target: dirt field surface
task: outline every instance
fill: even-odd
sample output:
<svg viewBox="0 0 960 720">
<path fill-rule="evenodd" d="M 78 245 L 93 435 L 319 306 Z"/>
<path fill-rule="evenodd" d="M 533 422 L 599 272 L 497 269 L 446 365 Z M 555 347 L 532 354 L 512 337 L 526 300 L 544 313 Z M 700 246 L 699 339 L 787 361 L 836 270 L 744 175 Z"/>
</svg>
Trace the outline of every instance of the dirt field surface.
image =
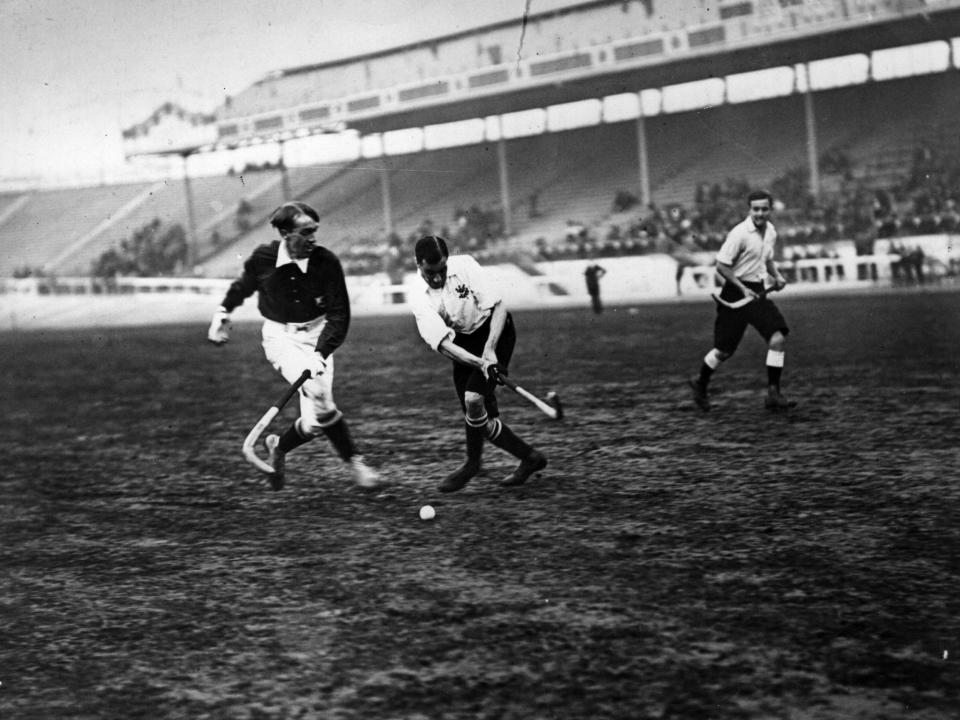
<svg viewBox="0 0 960 720">
<path fill-rule="evenodd" d="M 514 461 L 488 445 L 484 473 L 458 494 L 440 495 L 434 486 L 463 459 L 463 433 L 447 360 L 429 351 L 409 318 L 357 318 L 337 359 L 335 394 L 367 459 L 397 483 L 390 491 L 363 495 L 323 439 L 289 455 L 287 489 L 274 493 L 239 452 L 245 434 L 285 387 L 261 355 L 257 324 L 239 325 L 225 348 L 205 344 L 206 326 L 0 333 L 3 464 L 0 482 L 3 635 L 0 644 L 0 718 L 387 718 L 408 719 L 783 718 L 791 720 L 927 720 L 960 718 L 960 293 L 906 291 L 889 294 L 777 299 L 792 328 L 783 390 L 801 404 L 787 417 L 764 411 L 764 347 L 753 334 L 716 375 L 711 413 L 694 408 L 685 382 L 710 346 L 714 308 L 709 302 L 610 308 L 598 317 L 585 309 L 515 313 L 520 338 L 510 375 L 535 392 L 559 391 L 567 418 L 555 423 L 506 388 L 500 392 L 504 420 L 550 457 L 550 467 L 521 488 L 500 488 Z M 291 405 L 273 423 L 282 430 L 297 413 Z M 435 520 L 418 519 L 423 504 L 436 507 Z"/>
</svg>

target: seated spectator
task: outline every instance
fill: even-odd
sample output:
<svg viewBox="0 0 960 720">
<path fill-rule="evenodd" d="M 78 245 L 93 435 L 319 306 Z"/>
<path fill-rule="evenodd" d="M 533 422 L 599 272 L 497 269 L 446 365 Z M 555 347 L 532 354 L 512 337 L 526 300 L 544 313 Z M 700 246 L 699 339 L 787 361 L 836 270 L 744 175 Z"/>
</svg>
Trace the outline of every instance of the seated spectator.
<svg viewBox="0 0 960 720">
<path fill-rule="evenodd" d="M 528 197 L 528 219 L 533 219 L 543 216 L 538 207 L 539 201 L 539 191 L 533 191 Z"/>
<path fill-rule="evenodd" d="M 553 243 L 549 243 L 545 237 L 538 237 L 536 242 L 537 250 L 537 254 L 539 258 L 550 261 L 558 259 L 566 250 L 565 246 Z"/>
<path fill-rule="evenodd" d="M 639 203 L 639 199 L 634 194 L 624 190 L 619 190 L 615 195 L 612 207 L 615 213 L 625 212 Z"/>
<path fill-rule="evenodd" d="M 576 242 L 583 239 L 586 233 L 586 229 L 582 222 L 576 220 L 568 219 L 566 224 L 565 237 L 568 242 Z"/>
</svg>

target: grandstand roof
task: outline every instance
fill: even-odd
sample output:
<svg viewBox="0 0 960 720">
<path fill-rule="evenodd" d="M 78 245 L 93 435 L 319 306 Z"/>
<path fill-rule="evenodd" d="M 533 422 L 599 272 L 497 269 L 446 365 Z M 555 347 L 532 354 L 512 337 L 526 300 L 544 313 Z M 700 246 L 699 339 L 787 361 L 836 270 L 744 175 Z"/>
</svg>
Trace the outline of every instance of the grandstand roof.
<svg viewBox="0 0 960 720">
<path fill-rule="evenodd" d="M 456 33 L 450 33 L 396 46 L 391 46 L 375 52 L 361 54 L 324 62 L 304 65 L 274 71 L 269 73 L 255 84 L 261 84 L 279 77 L 284 77 L 321 70 L 387 56 L 433 45 L 438 42 L 458 39 L 471 36 L 481 32 L 515 26 L 517 22 L 516 18 L 472 27 Z M 624 0 L 587 0 L 582 2 L 572 2 L 561 8 L 527 14 L 523 19 L 525 23 L 545 18 L 563 15 L 571 11 L 622 3 Z"/>
<path fill-rule="evenodd" d="M 442 123 L 628 92 L 645 87 L 656 87 L 786 65 L 952 37 L 960 32 L 960 8 L 937 12 L 935 23 L 927 13 L 864 25 L 842 27 L 832 32 L 690 56 L 636 69 L 566 80 L 550 85 L 517 89 L 503 94 L 351 122 L 349 126 L 364 134 L 387 131 L 426 124 Z"/>
<path fill-rule="evenodd" d="M 960 33 L 960 8 L 953 7 L 908 14 L 864 24 L 838 26 L 835 30 L 743 45 L 735 48 L 705 51 L 668 59 L 661 63 L 617 71 L 570 77 L 552 83 L 505 89 L 501 92 L 376 115 L 348 121 L 344 127 L 368 134 L 494 115 L 635 91 L 639 88 L 656 87 L 792 64 L 934 40 L 948 40 Z M 468 36 L 486 29 L 516 25 L 515 19 L 350 58 L 280 70 L 254 84 L 263 84 L 273 79 L 351 63 L 431 45 L 442 40 Z M 526 20 L 562 15 L 570 11 L 610 5 L 615 0 L 593 0 L 531 15 Z M 208 143 L 188 147 L 178 146 L 151 154 L 185 155 L 211 148 Z M 261 141 L 274 141 L 272 135 L 266 131 Z"/>
</svg>

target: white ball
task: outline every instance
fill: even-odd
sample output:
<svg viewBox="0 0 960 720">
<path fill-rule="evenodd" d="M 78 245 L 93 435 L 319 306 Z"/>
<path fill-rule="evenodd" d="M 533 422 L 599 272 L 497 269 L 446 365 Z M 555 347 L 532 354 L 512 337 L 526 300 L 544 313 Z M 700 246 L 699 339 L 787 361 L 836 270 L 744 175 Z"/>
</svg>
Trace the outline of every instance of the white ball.
<svg viewBox="0 0 960 720">
<path fill-rule="evenodd" d="M 434 508 L 430 505 L 425 505 L 420 508 L 419 515 L 422 520 L 430 520 L 434 518 L 436 514 Z"/>
</svg>

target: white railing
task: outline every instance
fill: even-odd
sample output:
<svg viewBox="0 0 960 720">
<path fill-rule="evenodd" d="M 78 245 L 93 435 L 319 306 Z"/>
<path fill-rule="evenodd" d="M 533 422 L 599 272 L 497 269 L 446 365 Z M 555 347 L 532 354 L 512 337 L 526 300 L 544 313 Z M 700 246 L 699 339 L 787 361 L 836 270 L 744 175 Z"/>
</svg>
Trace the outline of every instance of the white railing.
<svg viewBox="0 0 960 720">
<path fill-rule="evenodd" d="M 177 294 L 224 294 L 231 281 L 227 279 L 187 278 L 152 278 L 130 277 L 110 279 L 98 279 L 86 277 L 32 277 L 20 279 L 0 279 L 0 294 L 17 295 L 77 295 L 158 293 Z"/>
<path fill-rule="evenodd" d="M 57 296 L 166 296 L 170 297 L 211 296 L 217 300 L 224 295 L 231 283 L 230 279 L 188 278 L 120 278 L 109 280 L 75 277 L 39 277 L 22 279 L 0 279 L 0 297 Z M 894 278 L 893 265 L 899 258 L 888 253 L 862 256 L 806 259 L 783 262 L 778 266 L 796 289 L 824 290 L 855 287 L 889 286 Z M 675 262 L 667 255 L 658 255 L 603 258 L 598 261 L 609 271 L 605 286 L 626 301 L 640 301 L 646 298 L 668 297 L 673 294 Z M 579 299 L 584 294 L 583 260 L 542 263 L 544 274 L 523 276 L 522 286 L 518 284 L 516 266 L 491 266 L 491 271 L 509 285 L 512 295 L 521 299 L 524 305 L 551 305 Z M 396 310 L 406 306 L 413 284 L 391 284 L 384 274 L 376 276 L 347 276 L 347 282 L 352 304 L 370 309 Z M 716 287 L 716 271 L 713 265 L 686 266 L 681 281 L 684 295 L 709 294 Z M 619 274 L 637 278 L 639 268 L 652 279 L 644 284 L 626 283 L 616 290 Z M 618 264 L 625 266 L 618 271 Z"/>
</svg>

